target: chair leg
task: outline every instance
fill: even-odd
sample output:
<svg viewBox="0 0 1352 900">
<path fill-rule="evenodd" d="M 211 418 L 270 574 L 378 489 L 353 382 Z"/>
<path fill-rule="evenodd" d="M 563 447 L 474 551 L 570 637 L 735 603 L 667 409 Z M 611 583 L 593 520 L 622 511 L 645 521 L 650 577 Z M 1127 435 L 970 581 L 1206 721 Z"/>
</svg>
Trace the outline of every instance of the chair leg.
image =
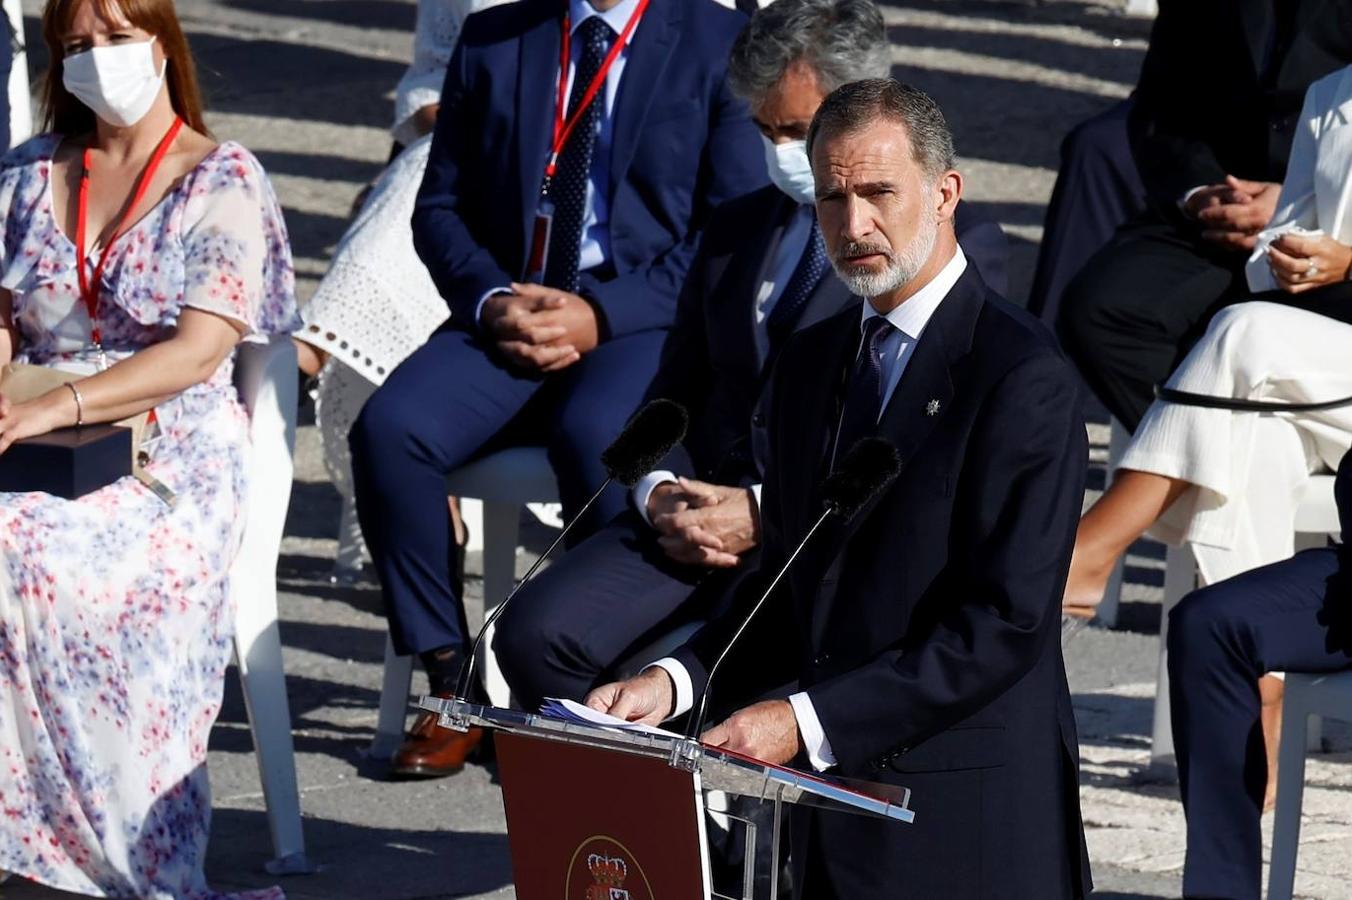
<svg viewBox="0 0 1352 900">
<path fill-rule="evenodd" d="M 1310 676 L 1288 672 L 1283 699 L 1283 714 L 1278 756 L 1278 785 L 1268 890 L 1268 900 L 1288 900 L 1292 897 L 1298 850 L 1305 771 L 1308 708 L 1305 702 Z"/>
<path fill-rule="evenodd" d="M 1096 611 L 1095 617 L 1103 625 L 1109 629 L 1117 626 L 1125 566 L 1125 553 L 1115 564 L 1106 586 L 1105 594 Z M 1130 435 L 1115 419 L 1110 422 L 1110 433 L 1107 464 L 1107 482 L 1111 482 L 1116 467 L 1123 456 L 1130 441 Z"/>
<path fill-rule="evenodd" d="M 359 573 L 361 569 L 364 549 L 364 544 L 356 512 L 355 497 L 344 497 L 342 504 L 339 525 L 337 550 L 334 565 L 334 573 Z"/>
<path fill-rule="evenodd" d="M 1197 568 L 1195 558 L 1190 548 L 1170 546 L 1167 551 L 1164 593 L 1161 616 L 1157 684 L 1152 727 L 1151 768 L 1158 777 L 1176 777 L 1176 760 L 1172 732 L 1167 651 L 1169 613 L 1183 598 L 1197 586 Z"/>
<path fill-rule="evenodd" d="M 315 871 L 305 854 L 289 707 L 283 670 L 280 638 L 274 613 L 270 623 L 258 630 L 247 619 L 238 623 L 235 644 L 236 658 L 256 753 L 275 857 L 264 865 L 269 873 L 276 875 L 305 873 Z"/>
<path fill-rule="evenodd" d="M 516 551 L 519 535 L 520 508 L 516 505 L 485 502 L 483 508 L 484 538 L 483 564 L 484 570 L 484 617 L 499 605 L 515 585 Z M 479 668 L 489 700 L 495 706 L 507 708 L 511 702 L 510 691 L 493 652 L 493 634 L 491 629 L 481 645 Z"/>
<path fill-rule="evenodd" d="M 390 759 L 405 740 L 405 727 L 412 676 L 413 660 L 412 656 L 399 656 L 395 651 L 391 638 L 386 634 L 383 677 L 380 697 L 377 728 L 368 752 L 369 757 L 384 760 Z"/>
</svg>

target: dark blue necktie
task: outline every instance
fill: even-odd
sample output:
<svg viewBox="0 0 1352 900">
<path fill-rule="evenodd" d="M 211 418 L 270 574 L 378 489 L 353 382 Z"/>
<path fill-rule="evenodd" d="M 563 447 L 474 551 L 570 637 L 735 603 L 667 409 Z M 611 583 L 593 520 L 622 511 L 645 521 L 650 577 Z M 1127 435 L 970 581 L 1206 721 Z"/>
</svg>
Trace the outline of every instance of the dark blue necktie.
<svg viewBox="0 0 1352 900">
<path fill-rule="evenodd" d="M 795 328 L 807 304 L 826 273 L 831 267 L 816 218 L 813 214 L 809 237 L 803 252 L 784 290 L 767 319 L 767 332 L 772 355 Z"/>
<path fill-rule="evenodd" d="M 877 315 L 866 319 L 863 328 L 864 332 L 859 351 L 850 373 L 833 458 L 833 468 L 858 440 L 874 434 L 881 409 L 884 388 L 882 358 L 883 343 L 896 328 L 884 317 Z"/>
<path fill-rule="evenodd" d="M 605 91 L 603 86 L 583 113 L 560 154 L 556 172 L 548 187 L 547 195 L 554 207 L 544 279 L 546 285 L 572 292 L 578 290 L 578 267 L 587 187 Z M 594 15 L 582 22 L 575 35 L 581 48 L 581 56 L 576 66 L 570 93 L 568 118 L 573 116 L 585 92 L 598 73 L 614 37 L 614 32 L 602 18 Z"/>
</svg>

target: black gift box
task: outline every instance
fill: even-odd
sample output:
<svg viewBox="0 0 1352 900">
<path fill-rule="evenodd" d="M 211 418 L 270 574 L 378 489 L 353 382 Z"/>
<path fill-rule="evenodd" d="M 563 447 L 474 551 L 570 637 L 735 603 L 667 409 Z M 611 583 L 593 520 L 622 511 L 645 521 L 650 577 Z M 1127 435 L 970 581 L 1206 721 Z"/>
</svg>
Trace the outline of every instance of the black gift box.
<svg viewBox="0 0 1352 900">
<path fill-rule="evenodd" d="M 67 428 L 16 442 L 0 456 L 0 492 L 44 492 L 68 499 L 75 499 L 97 490 L 131 473 L 132 429 L 111 425 L 91 425 L 74 428 Z"/>
</svg>

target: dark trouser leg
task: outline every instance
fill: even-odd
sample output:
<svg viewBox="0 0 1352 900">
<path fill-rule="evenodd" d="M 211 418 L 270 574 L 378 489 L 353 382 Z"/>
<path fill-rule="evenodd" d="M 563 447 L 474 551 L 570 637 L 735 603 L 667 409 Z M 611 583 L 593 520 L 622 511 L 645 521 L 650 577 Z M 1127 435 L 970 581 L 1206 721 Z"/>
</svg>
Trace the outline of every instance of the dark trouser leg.
<svg viewBox="0 0 1352 900">
<path fill-rule="evenodd" d="M 452 589 L 453 536 L 446 499 L 445 474 L 469 460 L 516 415 L 543 383 L 512 371 L 492 357 L 467 333 L 450 329 L 439 331 L 390 375 L 386 383 L 369 399 L 350 434 L 358 511 L 362 530 L 380 578 L 395 647 L 402 655 L 467 644 L 463 605 Z"/>
<path fill-rule="evenodd" d="M 626 657 L 681 624 L 708 616 L 710 582 L 728 582 L 729 574 L 677 564 L 666 557 L 657 543 L 655 533 L 632 511 L 627 511 L 564 555 L 519 594 L 500 620 L 494 649 L 515 698 L 528 710 L 536 709 L 546 696 L 580 700 Z"/>
<path fill-rule="evenodd" d="M 558 480 L 565 519 L 573 517 L 607 477 L 599 457 L 639 406 L 656 371 L 666 331 L 649 331 L 608 340 L 560 375 L 558 383 L 549 385 L 550 431 L 544 440 Z M 613 484 L 578 524 L 569 541 L 574 546 L 627 508 L 625 488 Z"/>
<path fill-rule="evenodd" d="M 1153 386 L 1166 380 L 1211 313 L 1242 287 L 1243 254 L 1216 252 L 1158 219 L 1137 221 L 1121 228 L 1110 244 L 1094 256 L 1067 287 L 1060 312 L 1059 329 L 1064 346 L 1095 394 L 1122 424 L 1133 432 L 1153 398 Z"/>
<path fill-rule="evenodd" d="M 1044 231 L 1027 308 L 1050 325 L 1056 321 L 1066 286 L 1092 256 L 1110 242 L 1117 228 L 1146 210 L 1146 192 L 1130 150 L 1126 122 L 1134 100 L 1125 100 L 1074 127 L 1061 144 L 1061 164 L 1045 218 Z"/>
<path fill-rule="evenodd" d="M 1260 822 L 1266 774 L 1266 761 L 1260 719 L 1259 676 L 1272 671 L 1321 672 L 1352 667 L 1352 621 L 1341 611 L 1349 597 L 1347 564 L 1339 577 L 1339 550 L 1318 549 L 1298 554 L 1290 560 L 1257 569 L 1193 593 L 1172 612 L 1168 633 L 1172 720 L 1187 827 L 1184 896 L 1192 898 L 1257 899 L 1260 895 L 1261 849 Z"/>
</svg>

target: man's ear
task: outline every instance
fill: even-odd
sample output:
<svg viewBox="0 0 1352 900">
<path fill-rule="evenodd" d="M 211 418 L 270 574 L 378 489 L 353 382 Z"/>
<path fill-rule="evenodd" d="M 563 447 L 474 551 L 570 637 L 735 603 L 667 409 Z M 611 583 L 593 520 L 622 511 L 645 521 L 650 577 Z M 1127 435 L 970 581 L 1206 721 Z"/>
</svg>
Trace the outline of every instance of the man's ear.
<svg viewBox="0 0 1352 900">
<path fill-rule="evenodd" d="M 962 193 L 963 185 L 963 178 L 957 170 L 949 169 L 940 175 L 936 185 L 935 196 L 937 218 L 941 221 L 951 220 L 955 214 L 956 207 Z"/>
</svg>

